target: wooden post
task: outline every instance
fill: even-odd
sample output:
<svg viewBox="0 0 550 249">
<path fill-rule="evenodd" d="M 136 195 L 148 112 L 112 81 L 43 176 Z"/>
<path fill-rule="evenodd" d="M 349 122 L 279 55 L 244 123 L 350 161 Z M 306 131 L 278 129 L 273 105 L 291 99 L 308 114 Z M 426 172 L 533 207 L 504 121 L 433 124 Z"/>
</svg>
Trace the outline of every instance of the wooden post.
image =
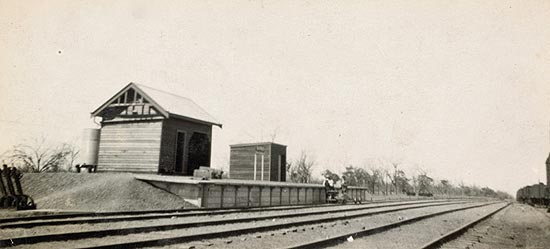
<svg viewBox="0 0 550 249">
<path fill-rule="evenodd" d="M 262 204 L 262 196 L 263 186 L 258 186 L 259 188 L 259 205 L 261 208 Z"/>
<path fill-rule="evenodd" d="M 261 161 L 262 159 L 261 166 L 261 181 L 264 181 L 264 155 L 262 152 L 261 157 Z"/>
<path fill-rule="evenodd" d="M 256 181 L 257 167 L 257 153 L 255 153 L 254 156 L 254 172 L 253 170 L 254 175 L 253 180 Z"/>
<path fill-rule="evenodd" d="M 251 186 L 247 186 L 247 207 L 250 207 L 250 198 Z"/>
<path fill-rule="evenodd" d="M 224 185 L 220 185 L 221 189 L 221 192 L 220 197 L 221 195 L 220 204 L 220 208 L 223 208 L 224 196 L 224 187 L 225 187 Z"/>
<path fill-rule="evenodd" d="M 279 187 L 280 192 L 279 195 L 280 193 L 279 202 L 279 206 L 282 206 L 282 197 L 283 187 Z"/>
<path fill-rule="evenodd" d="M 289 192 L 288 190 L 289 194 L 288 193 L 289 199 L 288 197 L 289 200 L 289 205 L 293 204 L 291 202 L 291 189 L 293 188 L 290 187 L 288 188 Z"/>
<path fill-rule="evenodd" d="M 237 207 L 238 205 L 238 194 L 239 186 L 235 185 L 235 191 L 234 198 L 235 196 L 234 201 L 234 207 Z"/>
<path fill-rule="evenodd" d="M 201 205 L 199 206 L 207 208 L 208 206 L 207 197 L 208 199 L 208 185 L 206 184 L 201 184 L 202 186 L 202 196 Z"/>
<path fill-rule="evenodd" d="M 270 195 L 269 202 L 269 206 L 272 206 L 272 202 L 273 188 L 274 187 L 270 186 Z"/>
</svg>

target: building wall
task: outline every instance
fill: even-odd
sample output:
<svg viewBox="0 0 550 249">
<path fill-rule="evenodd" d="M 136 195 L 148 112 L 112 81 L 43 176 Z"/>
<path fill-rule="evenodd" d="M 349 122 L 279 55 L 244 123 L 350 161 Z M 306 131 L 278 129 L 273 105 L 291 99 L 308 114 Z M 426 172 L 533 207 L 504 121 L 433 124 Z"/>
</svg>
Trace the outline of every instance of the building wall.
<svg viewBox="0 0 550 249">
<path fill-rule="evenodd" d="M 161 139 L 162 121 L 159 120 L 155 121 L 103 123 L 101 129 L 98 160 L 98 171 L 118 171 L 148 173 L 154 173 L 158 172 L 159 155 Z"/>
<path fill-rule="evenodd" d="M 212 126 L 193 122 L 181 119 L 171 118 L 164 120 L 162 127 L 162 143 L 160 153 L 159 168 L 162 172 L 189 175 L 193 174 L 187 167 L 189 146 L 189 142 L 193 133 L 198 132 L 206 134 L 211 142 L 212 136 Z M 184 162 L 183 172 L 175 172 L 176 160 L 176 152 L 177 132 L 179 131 L 185 133 Z M 203 166 L 210 166 L 210 158 L 208 161 L 208 165 L 200 165 Z M 211 151 L 211 143 L 210 145 L 210 153 Z"/>
<path fill-rule="evenodd" d="M 254 156 L 256 153 L 256 180 L 260 181 L 262 179 L 261 164 L 261 151 L 263 151 L 264 159 L 264 164 L 263 181 L 278 181 L 279 167 L 278 169 L 279 161 L 279 155 L 286 155 L 286 147 L 281 145 L 266 143 L 264 144 L 256 144 L 231 146 L 230 159 L 230 179 L 254 180 Z M 285 176 L 285 162 L 282 162 L 284 168 L 281 168 L 283 177 L 280 181 L 285 181 L 284 174 Z"/>
<path fill-rule="evenodd" d="M 264 157 L 263 163 L 264 165 L 263 179 L 267 182 L 270 178 L 270 171 L 271 167 L 270 162 L 270 146 L 264 145 L 252 145 L 246 146 L 231 147 L 230 158 L 230 179 L 254 180 L 254 160 L 257 150 L 263 151 Z M 261 180 L 262 178 L 261 166 L 262 162 L 261 155 L 257 153 L 256 160 L 257 160 L 256 167 L 256 180 Z"/>
</svg>

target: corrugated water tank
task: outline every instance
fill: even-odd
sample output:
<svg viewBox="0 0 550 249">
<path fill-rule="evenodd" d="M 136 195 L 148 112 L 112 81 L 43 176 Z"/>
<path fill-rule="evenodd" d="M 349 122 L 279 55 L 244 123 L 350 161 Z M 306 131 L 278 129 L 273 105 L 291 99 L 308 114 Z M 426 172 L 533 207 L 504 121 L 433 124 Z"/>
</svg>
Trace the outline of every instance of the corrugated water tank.
<svg viewBox="0 0 550 249">
<path fill-rule="evenodd" d="M 87 165 L 97 165 L 98 160 L 98 156 L 100 136 L 100 129 L 96 129 L 90 128 L 89 129 L 85 129 L 83 133 L 83 146 L 81 151 L 83 152 L 83 159 L 82 163 L 86 164 Z"/>
</svg>

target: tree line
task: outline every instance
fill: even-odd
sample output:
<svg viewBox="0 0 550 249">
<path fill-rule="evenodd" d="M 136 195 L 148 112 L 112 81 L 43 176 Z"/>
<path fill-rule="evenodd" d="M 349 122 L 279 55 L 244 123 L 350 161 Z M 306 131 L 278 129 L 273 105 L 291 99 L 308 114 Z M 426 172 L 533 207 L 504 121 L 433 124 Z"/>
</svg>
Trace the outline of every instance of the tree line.
<svg viewBox="0 0 550 249">
<path fill-rule="evenodd" d="M 384 167 L 377 165 L 373 165 L 369 167 L 358 167 L 351 165 L 347 166 L 340 175 L 327 169 L 323 170 L 321 174 L 324 178 L 329 178 L 335 181 L 344 180 L 348 186 L 364 187 L 372 194 L 386 195 L 399 194 L 420 195 L 427 194 L 456 196 L 463 195 L 468 196 L 489 197 L 503 199 L 513 198 L 508 193 L 494 190 L 488 187 L 479 187 L 475 185 L 466 185 L 462 183 L 455 185 L 445 179 L 437 180 L 428 175 L 427 171 L 419 168 L 416 173 L 409 176 L 400 168 L 398 163 L 391 163 L 391 167 Z M 305 152 L 302 152 L 297 159 L 287 163 L 286 167 L 287 175 L 287 181 L 299 183 L 320 183 L 324 180 L 313 177 L 313 171 L 316 166 L 315 160 Z"/>
<path fill-rule="evenodd" d="M 19 144 L 12 147 L 0 155 L 3 164 L 5 164 L 19 168 L 23 172 L 31 172 L 35 173 L 46 172 L 52 172 L 71 171 L 73 165 L 77 159 L 80 151 L 73 145 L 68 143 L 52 144 L 47 142 L 44 137 L 29 144 Z"/>
<path fill-rule="evenodd" d="M 337 181 L 344 179 L 348 186 L 364 187 L 372 194 L 390 195 L 395 194 L 410 194 L 419 195 L 423 194 L 446 195 L 458 195 L 492 197 L 504 199 L 513 197 L 503 191 L 496 191 L 488 187 L 480 187 L 473 185 L 468 186 L 462 183 L 454 185 L 447 180 L 436 180 L 428 175 L 427 171 L 420 169 L 414 174 L 409 176 L 399 167 L 400 163 L 391 163 L 390 167 L 373 164 L 369 167 L 359 167 L 348 165 L 340 175 L 327 169 L 322 172 L 322 176 Z M 80 152 L 74 145 L 63 143 L 53 146 L 43 138 L 31 144 L 22 144 L 16 145 L 0 155 L 2 162 L 18 168 L 24 172 L 48 172 L 71 171 Z M 286 163 L 287 181 L 299 183 L 320 183 L 324 180 L 313 177 L 313 171 L 317 165 L 315 158 L 302 151 L 296 160 Z"/>
</svg>

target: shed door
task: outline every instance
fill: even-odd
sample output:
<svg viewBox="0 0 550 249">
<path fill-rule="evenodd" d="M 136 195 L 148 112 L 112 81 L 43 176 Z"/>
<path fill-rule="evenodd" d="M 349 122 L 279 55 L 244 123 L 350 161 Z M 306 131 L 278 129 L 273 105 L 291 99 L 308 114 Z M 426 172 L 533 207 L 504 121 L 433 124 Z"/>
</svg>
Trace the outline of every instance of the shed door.
<svg viewBox="0 0 550 249">
<path fill-rule="evenodd" d="M 175 172 L 178 173 L 183 173 L 184 156 L 185 140 L 185 133 L 183 132 L 177 132 L 176 151 L 176 161 Z"/>
<path fill-rule="evenodd" d="M 188 164 L 187 175 L 193 175 L 194 170 L 199 169 L 200 166 L 210 166 L 210 141 L 208 135 L 203 133 L 194 132 L 190 138 L 188 146 L 188 161 L 187 166 Z"/>
</svg>

